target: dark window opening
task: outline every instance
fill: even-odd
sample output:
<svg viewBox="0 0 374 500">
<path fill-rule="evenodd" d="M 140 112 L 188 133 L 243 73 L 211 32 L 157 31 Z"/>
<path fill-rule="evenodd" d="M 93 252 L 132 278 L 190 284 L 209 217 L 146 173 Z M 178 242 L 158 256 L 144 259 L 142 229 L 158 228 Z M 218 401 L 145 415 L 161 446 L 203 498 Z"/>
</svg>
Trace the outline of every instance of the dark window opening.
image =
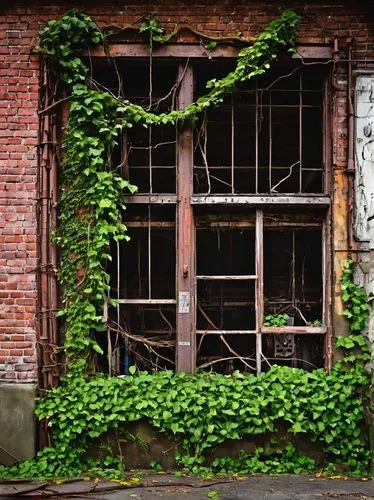
<svg viewBox="0 0 374 500">
<path fill-rule="evenodd" d="M 255 295 L 254 284 L 249 281 L 241 280 L 198 280 L 197 287 L 197 316 L 196 325 L 198 331 L 213 330 L 228 330 L 255 331 Z"/>
<path fill-rule="evenodd" d="M 322 152 L 323 148 L 323 99 L 325 72 L 319 69 L 307 69 L 295 66 L 292 72 L 283 73 L 278 69 L 243 86 L 231 97 L 227 97 L 222 104 L 215 109 L 209 110 L 196 127 L 194 142 L 194 193 L 222 194 L 267 193 L 271 194 L 284 193 L 323 193 L 324 187 Z M 205 83 L 216 75 L 217 69 L 213 65 L 198 66 L 195 97 L 198 97 L 206 92 Z"/>
<path fill-rule="evenodd" d="M 197 361 L 196 363 L 198 368 L 228 374 L 232 373 L 236 370 L 251 372 L 256 370 L 256 335 L 224 335 L 211 333 L 213 334 L 197 334 Z"/>
<path fill-rule="evenodd" d="M 293 326 L 322 325 L 322 304 L 323 296 L 322 273 L 322 252 L 321 229 L 269 229 L 265 228 L 264 235 L 264 292 L 265 314 L 288 314 L 288 325 Z"/>
<path fill-rule="evenodd" d="M 297 368 L 301 368 L 310 371 L 323 366 L 324 358 L 324 336 L 316 334 L 312 335 L 265 334 L 262 338 L 262 349 L 264 356 L 262 363 L 262 371 L 267 371 L 269 367 L 275 364 L 283 366 L 289 366 Z"/>
<path fill-rule="evenodd" d="M 123 220 L 127 227 L 130 241 L 112 244 L 112 260 L 109 271 L 111 278 L 111 297 L 116 303 L 109 308 L 109 319 L 111 348 L 113 368 L 112 373 L 128 373 L 129 366 L 136 364 L 141 370 L 175 369 L 176 300 L 175 296 L 176 262 L 175 206 L 164 207 L 145 205 L 129 205 L 124 213 Z"/>
<path fill-rule="evenodd" d="M 112 167 L 120 170 L 124 178 L 137 186 L 140 193 L 176 193 L 176 128 L 171 126 L 165 127 L 136 125 L 131 128 L 124 129 L 118 138 L 118 145 L 112 156 Z M 152 76 L 149 67 L 149 60 L 139 61 L 118 60 L 116 64 L 116 72 L 108 71 L 107 65 L 103 62 L 95 67 L 93 75 L 96 82 L 113 93 L 156 113 L 166 112 L 175 109 L 176 105 L 178 74 L 178 63 L 169 61 L 160 62 L 152 68 Z"/>
</svg>

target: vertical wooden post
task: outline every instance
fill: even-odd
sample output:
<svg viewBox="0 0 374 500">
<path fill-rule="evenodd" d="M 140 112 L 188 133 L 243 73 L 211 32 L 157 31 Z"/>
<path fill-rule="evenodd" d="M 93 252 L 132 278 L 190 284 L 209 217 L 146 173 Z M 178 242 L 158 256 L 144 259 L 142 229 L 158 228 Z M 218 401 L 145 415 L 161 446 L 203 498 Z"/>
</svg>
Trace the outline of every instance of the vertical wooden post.
<svg viewBox="0 0 374 500">
<path fill-rule="evenodd" d="M 177 276 L 176 280 L 177 302 L 177 332 L 176 355 L 176 369 L 180 372 L 195 372 L 195 294 L 194 289 L 195 275 L 194 252 L 194 221 L 191 203 L 191 197 L 193 190 L 193 134 L 192 125 L 186 124 L 177 131 L 177 223 Z M 178 109 L 182 109 L 193 101 L 193 72 L 189 65 L 186 70 L 181 64 L 179 71 L 179 78 L 181 78 L 178 101 Z"/>
<path fill-rule="evenodd" d="M 259 208 L 256 212 L 256 271 L 257 280 L 256 278 L 256 367 L 257 375 L 261 374 L 262 348 L 262 332 L 261 332 L 263 324 L 264 308 L 264 296 L 263 273 L 263 210 Z"/>
<path fill-rule="evenodd" d="M 334 226 L 333 212 L 329 206 L 323 225 L 322 232 L 323 271 L 323 308 L 322 317 L 324 324 L 328 327 L 325 336 L 324 354 L 325 360 L 324 366 L 326 370 L 330 372 L 332 365 L 332 338 L 333 332 L 332 321 L 333 317 L 332 313 L 334 306 L 335 294 L 333 293 L 334 287 L 332 276 L 332 268 L 334 261 L 334 255 L 332 233 Z M 332 195 L 333 176 L 332 173 L 332 140 L 333 132 L 331 118 L 331 110 L 332 106 L 330 94 L 330 86 L 327 80 L 324 86 L 324 95 L 323 118 L 324 122 L 323 145 L 323 187 L 324 193 Z"/>
</svg>

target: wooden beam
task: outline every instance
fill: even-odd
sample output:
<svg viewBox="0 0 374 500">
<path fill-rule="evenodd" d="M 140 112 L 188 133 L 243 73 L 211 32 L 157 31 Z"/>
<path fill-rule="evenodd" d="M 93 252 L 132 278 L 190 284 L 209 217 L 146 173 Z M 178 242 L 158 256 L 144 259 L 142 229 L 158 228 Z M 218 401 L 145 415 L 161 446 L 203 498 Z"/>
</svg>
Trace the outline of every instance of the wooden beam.
<svg viewBox="0 0 374 500">
<path fill-rule="evenodd" d="M 118 304 L 139 305 L 159 305 L 176 304 L 176 300 L 174 299 L 117 299 Z"/>
<path fill-rule="evenodd" d="M 254 280 L 258 279 L 256 275 L 197 275 L 196 278 L 198 280 L 249 280 Z"/>
<path fill-rule="evenodd" d="M 124 200 L 125 204 L 166 204 L 176 204 L 177 200 L 177 195 L 173 194 L 151 194 L 153 195 L 147 194 L 137 194 L 135 195 L 130 195 L 124 196 Z"/>
<path fill-rule="evenodd" d="M 231 44 L 219 44 L 215 49 L 206 49 L 202 44 L 194 43 L 170 43 L 154 48 L 152 54 L 153 58 L 202 58 L 206 59 L 221 58 L 236 58 L 243 47 L 235 46 Z M 95 58 L 118 57 L 127 58 L 149 58 L 149 46 L 144 43 L 109 43 L 105 50 L 102 46 L 95 47 L 90 50 L 90 57 Z M 321 44 L 320 43 L 307 45 L 301 44 L 297 45 L 296 53 L 293 57 L 297 59 L 299 57 L 310 59 L 332 59 L 332 46 L 327 44 Z M 88 56 L 88 53 L 83 54 Z"/>
<path fill-rule="evenodd" d="M 293 335 L 301 334 L 324 334 L 328 331 L 326 327 L 302 326 L 296 326 L 274 327 L 276 326 L 268 327 L 264 327 L 264 325 L 261 329 L 262 334 L 288 334 L 286 335 L 295 334 Z"/>
<path fill-rule="evenodd" d="M 197 329 L 196 334 L 201 335 L 207 335 L 205 334 L 214 335 L 243 335 L 256 334 L 256 330 L 215 330 L 211 329 L 213 330 L 198 330 Z"/>
<path fill-rule="evenodd" d="M 264 309 L 264 280 L 263 263 L 264 259 L 263 250 L 263 222 L 264 218 L 262 209 L 258 209 L 256 212 L 256 232 L 255 251 L 256 273 L 257 277 L 255 293 L 256 309 L 256 371 L 258 376 L 261 372 L 262 354 L 262 340 L 261 331 L 263 323 Z"/>
<path fill-rule="evenodd" d="M 141 220 L 133 221 L 127 221 L 124 219 L 123 221 L 127 228 L 148 228 L 149 226 L 152 228 L 161 228 L 174 229 L 175 227 L 175 222 L 171 221 L 147 221 Z"/>
<path fill-rule="evenodd" d="M 212 205 L 219 204 L 228 205 L 232 204 L 253 205 L 261 206 L 266 205 L 291 205 L 293 206 L 297 205 L 306 206 L 311 205 L 330 206 L 331 201 L 329 196 L 319 195 L 309 196 L 295 195 L 282 195 L 278 196 L 266 195 L 230 195 L 225 194 L 221 195 L 196 195 L 192 196 L 192 205 Z"/>
<path fill-rule="evenodd" d="M 177 136 L 177 191 L 178 195 L 177 216 L 177 277 L 176 281 L 177 297 L 177 335 L 176 358 L 176 368 L 178 372 L 194 373 L 195 369 L 195 337 L 194 333 L 195 323 L 195 304 L 194 277 L 195 273 L 194 266 L 194 237 L 195 236 L 193 210 L 190 202 L 193 186 L 193 125 L 187 124 L 182 128 L 178 129 Z M 182 109 L 193 101 L 193 72 L 191 66 L 180 65 L 179 72 L 181 78 L 178 100 L 178 108 Z"/>
</svg>

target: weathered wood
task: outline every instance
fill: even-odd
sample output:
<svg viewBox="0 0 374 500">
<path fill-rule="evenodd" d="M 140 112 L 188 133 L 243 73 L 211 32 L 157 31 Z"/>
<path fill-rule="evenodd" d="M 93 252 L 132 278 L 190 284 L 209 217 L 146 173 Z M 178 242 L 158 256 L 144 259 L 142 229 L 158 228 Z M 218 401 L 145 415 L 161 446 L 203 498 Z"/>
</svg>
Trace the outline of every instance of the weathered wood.
<svg viewBox="0 0 374 500">
<path fill-rule="evenodd" d="M 173 229 L 176 225 L 174 221 L 152 221 L 154 220 L 148 221 L 141 220 L 137 221 L 128 221 L 124 220 L 126 227 L 131 228 L 149 228 L 147 227 L 156 228 L 169 228 Z"/>
<path fill-rule="evenodd" d="M 156 304 L 176 304 L 176 299 L 117 299 L 117 302 L 120 304 L 139 305 Z"/>
<path fill-rule="evenodd" d="M 194 333 L 195 313 L 195 294 L 194 290 L 195 280 L 194 242 L 195 236 L 193 210 L 190 202 L 193 186 L 193 132 L 192 125 L 186 124 L 183 128 L 179 129 L 177 135 L 177 191 L 178 195 L 177 216 L 177 326 L 176 371 L 193 373 L 195 369 L 195 337 Z M 179 72 L 181 78 L 178 104 L 178 108 L 182 109 L 193 101 L 193 72 L 191 66 L 180 65 Z"/>
<path fill-rule="evenodd" d="M 261 372 L 262 350 L 262 344 L 261 329 L 263 324 L 264 308 L 264 304 L 263 261 L 263 209 L 258 209 L 256 213 L 256 240 L 255 244 L 256 258 L 256 273 L 257 277 L 255 294 L 256 306 L 256 369 L 258 376 Z"/>
<path fill-rule="evenodd" d="M 192 196 L 192 204 L 197 205 L 213 205 L 217 204 L 230 205 L 230 204 L 257 205 L 261 206 L 266 205 L 290 205 L 295 206 L 300 205 L 304 206 L 311 205 L 330 206 L 331 201 L 329 196 L 319 195 L 312 196 L 312 195 L 305 196 L 301 195 L 265 195 L 229 195 L 225 194 L 223 195 L 196 195 Z"/>
<path fill-rule="evenodd" d="M 124 200 L 125 204 L 176 204 L 177 200 L 177 195 L 172 194 L 168 195 L 162 194 L 139 194 L 135 195 L 124 196 Z"/>
<path fill-rule="evenodd" d="M 324 334 L 328 331 L 326 327 L 302 326 L 293 326 L 275 327 L 277 326 L 266 327 L 262 326 L 261 330 L 262 334 L 285 334 L 289 335 L 292 334 L 296 335 L 301 334 Z"/>
<path fill-rule="evenodd" d="M 257 334 L 256 330 L 215 330 L 211 329 L 213 330 L 196 330 L 196 334 L 201 335 L 209 334 L 222 335 L 240 335 Z"/>
<path fill-rule="evenodd" d="M 258 276 L 254 275 L 197 275 L 196 278 L 198 280 L 256 280 Z"/>
<path fill-rule="evenodd" d="M 169 44 L 154 48 L 152 54 L 153 58 L 231 58 L 236 58 L 242 48 L 231 44 L 219 44 L 215 49 L 206 49 L 202 44 L 194 43 L 178 43 L 180 44 L 167 43 Z M 119 57 L 132 58 L 149 58 L 149 48 L 147 44 L 141 43 L 127 43 L 111 43 L 104 49 L 102 46 L 91 48 L 90 55 L 93 58 Z M 332 59 L 332 48 L 331 44 L 319 44 L 304 45 L 300 43 L 297 47 L 293 58 L 297 59 L 301 57 L 308 59 Z"/>
</svg>

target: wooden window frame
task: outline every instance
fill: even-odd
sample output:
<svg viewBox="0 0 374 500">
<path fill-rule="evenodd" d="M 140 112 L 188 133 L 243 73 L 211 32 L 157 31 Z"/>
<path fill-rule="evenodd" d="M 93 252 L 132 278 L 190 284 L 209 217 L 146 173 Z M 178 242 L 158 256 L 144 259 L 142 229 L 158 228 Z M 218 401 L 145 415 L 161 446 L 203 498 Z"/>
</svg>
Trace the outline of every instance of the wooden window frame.
<svg viewBox="0 0 374 500">
<path fill-rule="evenodd" d="M 195 208 L 203 206 L 231 206 L 255 209 L 256 217 L 256 273 L 253 277 L 256 283 L 256 329 L 253 333 L 256 337 L 256 372 L 261 374 L 262 354 L 262 334 L 312 335 L 316 334 L 325 336 L 324 356 L 326 369 L 331 368 L 331 258 L 330 254 L 331 244 L 330 152 L 327 139 L 330 128 L 330 119 L 328 111 L 329 88 L 326 83 L 323 108 L 324 112 L 324 128 L 323 163 L 325 175 L 324 194 L 313 195 L 305 194 L 238 195 L 234 194 L 214 195 L 199 195 L 193 193 L 193 127 L 187 124 L 177 131 L 177 156 L 176 167 L 177 185 L 176 194 L 139 194 L 125 197 L 126 204 L 171 205 L 176 206 L 176 301 L 177 334 L 176 343 L 176 371 L 193 373 L 196 369 L 196 297 L 195 244 Z M 263 228 L 264 208 L 269 206 L 286 207 L 313 207 L 324 208 L 326 215 L 322 225 L 323 279 L 323 327 L 303 326 L 267 327 L 263 326 L 264 314 L 263 249 Z M 181 78 L 178 93 L 178 110 L 193 102 L 194 75 L 191 64 L 186 64 L 186 58 L 198 58 L 206 56 L 206 49 L 200 46 L 186 44 L 163 47 L 153 53 L 153 65 L 158 57 L 178 58 Z M 140 44 L 112 44 L 109 49 L 109 54 L 113 57 L 146 57 L 148 48 Z M 331 57 L 333 51 L 329 45 L 299 47 L 297 52 L 306 58 L 317 59 L 326 59 Z M 222 58 L 236 56 L 237 50 L 232 47 L 221 47 L 215 50 L 215 57 Z M 91 57 L 104 57 L 100 49 L 95 49 Z M 123 299 L 122 303 L 130 303 L 129 299 Z M 132 299 L 133 304 L 141 302 Z"/>
</svg>

